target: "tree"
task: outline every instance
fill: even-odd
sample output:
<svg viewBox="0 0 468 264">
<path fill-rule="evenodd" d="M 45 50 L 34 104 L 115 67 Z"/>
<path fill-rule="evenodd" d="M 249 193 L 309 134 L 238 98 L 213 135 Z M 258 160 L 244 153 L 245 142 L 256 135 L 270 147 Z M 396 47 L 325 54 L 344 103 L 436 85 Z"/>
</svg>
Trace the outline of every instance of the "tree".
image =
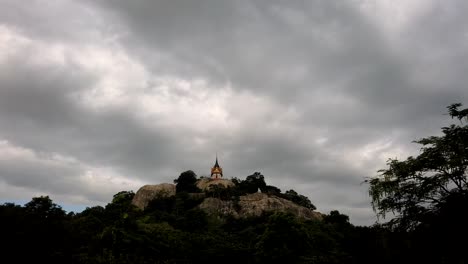
<svg viewBox="0 0 468 264">
<path fill-rule="evenodd" d="M 42 196 L 38 197 L 35 197 L 29 202 L 25 204 L 25 208 L 27 213 L 31 215 L 33 215 L 40 218 L 57 218 L 64 217 L 65 215 L 65 211 L 58 205 L 54 203 L 53 202 L 49 197 L 50 196 Z"/>
<path fill-rule="evenodd" d="M 245 181 L 242 182 L 243 186 L 247 193 L 254 193 L 258 191 L 259 190 L 263 192 L 264 192 L 267 185 L 266 185 L 264 177 L 260 172 L 254 172 L 254 174 L 247 176 Z"/>
<path fill-rule="evenodd" d="M 442 127 L 442 136 L 433 136 L 414 141 L 422 146 L 419 155 L 415 157 L 410 156 L 406 160 L 388 159 L 387 168 L 378 171 L 380 175 L 366 180 L 370 185 L 369 192 L 374 210 L 378 216 L 386 216 L 389 212 L 394 213 L 395 217 L 389 222 L 390 226 L 411 230 L 417 227 L 422 223 L 426 223 L 435 216 L 444 212 L 443 208 L 452 207 L 454 202 L 460 204 L 459 210 L 466 210 L 466 204 L 462 205 L 459 201 L 466 201 L 468 196 L 467 176 L 468 156 L 468 109 L 460 110 L 461 104 L 453 104 L 447 107 L 450 116 L 459 120 L 461 124 L 453 124 L 447 127 Z"/>
<path fill-rule="evenodd" d="M 17 234 L 25 232 L 21 247 L 28 254 L 20 257 L 31 258 L 39 262 L 46 260 L 50 262 L 65 262 L 70 252 L 70 234 L 65 225 L 67 218 L 65 212 L 60 206 L 56 204 L 47 196 L 33 197 L 30 202 L 26 203 L 24 207 L 25 212 L 24 219 L 24 225 L 22 230 L 18 230 Z M 18 262 L 24 262 L 22 260 Z"/>
<path fill-rule="evenodd" d="M 187 192 L 191 193 L 200 192 L 200 190 L 196 185 L 197 180 L 197 176 L 191 169 L 180 174 L 180 175 L 177 180 L 176 178 L 173 182 L 177 184 L 176 187 L 176 191 L 177 193 L 182 192 Z"/>
<path fill-rule="evenodd" d="M 331 223 L 343 225 L 348 225 L 349 223 L 349 216 L 342 214 L 337 210 L 332 210 L 329 215 L 325 215 L 324 217 L 324 221 L 328 223 Z"/>
<path fill-rule="evenodd" d="M 315 205 L 312 204 L 308 197 L 305 196 L 297 193 L 297 192 L 293 190 L 289 190 L 285 192 L 285 194 L 281 197 L 283 197 L 301 206 L 305 207 L 309 209 L 314 210 L 316 209 Z"/>
<path fill-rule="evenodd" d="M 297 218 L 290 214 L 280 213 L 275 213 L 269 217 L 264 233 L 260 237 L 255 247 L 255 251 L 259 262 L 295 263 L 299 262 L 299 258 L 310 250 L 310 244 L 311 240 L 305 227 Z"/>
<path fill-rule="evenodd" d="M 273 194 L 276 195 L 281 194 L 281 190 L 275 186 L 270 185 L 266 185 L 265 190 L 264 192 L 269 194 Z"/>
<path fill-rule="evenodd" d="M 135 195 L 136 194 L 132 191 L 121 191 L 119 192 L 113 196 L 113 198 L 112 203 L 129 205 Z"/>
</svg>

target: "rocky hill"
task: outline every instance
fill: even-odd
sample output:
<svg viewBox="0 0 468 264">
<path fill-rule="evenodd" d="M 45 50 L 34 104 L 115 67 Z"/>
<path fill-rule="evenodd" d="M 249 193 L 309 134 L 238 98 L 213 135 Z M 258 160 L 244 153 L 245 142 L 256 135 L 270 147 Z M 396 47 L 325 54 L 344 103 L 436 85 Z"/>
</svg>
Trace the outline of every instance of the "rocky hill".
<svg viewBox="0 0 468 264">
<path fill-rule="evenodd" d="M 203 191 L 210 190 L 208 189 L 212 186 L 218 185 L 218 186 L 226 188 L 227 187 L 234 187 L 234 183 L 230 180 L 226 179 L 218 179 L 214 180 L 210 178 L 202 178 L 197 181 L 196 186 Z"/>
<path fill-rule="evenodd" d="M 300 218 L 315 220 L 322 220 L 322 214 L 311 210 L 302 206 L 297 205 L 290 201 L 276 196 L 263 193 L 254 193 L 240 196 L 238 201 L 232 200 L 225 201 L 217 198 L 205 198 L 199 206 L 199 208 L 210 214 L 225 216 L 231 215 L 236 218 L 240 218 L 252 216 L 259 216 L 265 212 L 278 212 L 291 213 Z"/>
<path fill-rule="evenodd" d="M 155 199 L 160 198 L 175 196 L 176 192 L 176 188 L 174 184 L 162 183 L 163 184 L 151 185 L 145 185 L 139 189 L 132 200 L 132 204 L 141 209 L 143 209 L 147 206 L 149 202 Z"/>
<path fill-rule="evenodd" d="M 296 204 L 288 200 L 275 195 L 258 192 L 239 196 L 236 198 L 228 200 L 223 200 L 218 198 L 208 197 L 204 198 L 202 202 L 197 207 L 212 215 L 223 216 L 232 216 L 236 218 L 240 218 L 252 216 L 258 216 L 265 212 L 282 212 L 291 213 L 303 219 L 309 219 L 322 220 L 322 214 L 305 207 Z M 176 196 L 176 188 L 174 184 L 164 183 L 156 185 L 146 185 L 140 188 L 136 193 L 131 203 L 141 209 L 145 208 L 151 200 L 159 198 Z M 233 187 L 234 183 L 228 179 L 214 180 L 206 178 L 197 181 L 196 185 L 203 191 L 208 191 L 212 186 L 217 185 L 222 188 Z M 197 195 L 203 197 L 204 193 Z"/>
</svg>

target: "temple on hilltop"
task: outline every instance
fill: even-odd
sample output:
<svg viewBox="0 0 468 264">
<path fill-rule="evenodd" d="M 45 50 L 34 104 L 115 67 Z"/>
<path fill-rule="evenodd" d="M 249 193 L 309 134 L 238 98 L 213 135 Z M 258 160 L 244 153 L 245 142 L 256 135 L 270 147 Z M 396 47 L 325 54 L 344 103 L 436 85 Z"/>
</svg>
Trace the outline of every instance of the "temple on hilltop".
<svg viewBox="0 0 468 264">
<path fill-rule="evenodd" d="M 216 161 L 214 166 L 211 170 L 211 178 L 214 179 L 219 179 L 223 177 L 223 173 L 222 168 L 219 166 L 217 156 L 216 154 Z"/>
</svg>

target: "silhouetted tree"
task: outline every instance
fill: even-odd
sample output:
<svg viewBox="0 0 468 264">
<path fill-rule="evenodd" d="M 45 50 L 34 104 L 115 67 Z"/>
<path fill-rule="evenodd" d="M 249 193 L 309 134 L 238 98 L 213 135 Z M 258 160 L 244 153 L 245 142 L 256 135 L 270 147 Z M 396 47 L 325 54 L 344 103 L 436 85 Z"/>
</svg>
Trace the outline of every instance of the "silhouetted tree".
<svg viewBox="0 0 468 264">
<path fill-rule="evenodd" d="M 349 216 L 342 214 L 337 210 L 332 210 L 329 215 L 325 215 L 324 217 L 324 221 L 329 223 L 340 224 L 349 224 Z"/>
<path fill-rule="evenodd" d="M 237 186 L 239 190 L 242 194 L 255 193 L 259 191 L 265 191 L 267 186 L 265 182 L 264 177 L 260 172 L 255 172 L 254 174 L 247 176 L 245 180 L 243 181 L 238 182 Z"/>
<path fill-rule="evenodd" d="M 421 152 L 417 157 L 409 157 L 403 161 L 391 159 L 387 162 L 388 168 L 380 170 L 378 176 L 367 180 L 370 185 L 369 193 L 372 199 L 372 205 L 377 214 L 384 217 L 389 212 L 398 214 L 390 221 L 391 225 L 407 229 L 413 229 L 424 221 L 425 217 L 438 211 L 453 195 L 468 196 L 467 176 L 468 160 L 468 126 L 463 124 L 463 120 L 468 118 L 468 109 L 459 110 L 460 104 L 454 104 L 448 107 L 450 117 L 460 119 L 461 125 L 452 125 L 442 128 L 443 136 L 433 136 L 414 141 L 422 145 Z"/>
<path fill-rule="evenodd" d="M 264 191 L 265 193 L 277 195 L 281 193 L 281 190 L 280 189 L 276 187 L 271 185 L 267 185 L 264 189 Z"/>
<path fill-rule="evenodd" d="M 60 206 L 56 204 L 47 196 L 41 196 L 39 197 L 35 197 L 29 202 L 25 204 L 25 209 L 27 213 L 36 217 L 41 218 L 59 218 L 65 216 L 65 212 Z"/>
<path fill-rule="evenodd" d="M 409 230 L 406 243 L 413 246 L 406 253 L 422 263 L 468 263 L 468 258 L 465 253 L 465 244 L 461 245 L 455 237 L 468 237 L 468 228 L 466 224 L 468 220 L 468 190 L 467 179 L 468 157 L 468 109 L 460 110 L 461 104 L 454 104 L 448 107 L 448 112 L 451 117 L 459 120 L 461 124 L 454 124 L 442 128 L 442 135 L 423 138 L 414 142 L 422 145 L 420 153 L 416 158 L 411 156 L 404 160 L 391 159 L 387 162 L 388 168 L 380 170 L 378 176 L 367 180 L 370 185 L 369 193 L 372 199 L 372 205 L 378 216 L 386 216 L 389 212 L 395 215 L 386 225 L 396 230 Z"/>
<path fill-rule="evenodd" d="M 315 205 L 312 204 L 308 197 L 305 196 L 297 193 L 297 192 L 293 190 L 289 190 L 285 192 L 285 193 L 282 197 L 287 199 L 297 204 L 310 209 L 313 210 L 317 209 L 316 208 Z"/>
<path fill-rule="evenodd" d="M 197 176 L 191 169 L 180 174 L 178 178 L 174 180 L 174 183 L 177 184 L 176 187 L 176 191 L 177 193 L 182 192 L 187 192 L 191 193 L 200 192 L 200 190 L 196 185 L 197 180 Z"/>
<path fill-rule="evenodd" d="M 296 263 L 300 256 L 304 255 L 309 248 L 310 247 L 308 233 L 304 226 L 294 216 L 289 214 L 278 213 L 271 216 L 266 224 L 265 232 L 260 236 L 259 240 L 255 246 L 257 258 L 260 262 L 291 263 Z"/>
</svg>

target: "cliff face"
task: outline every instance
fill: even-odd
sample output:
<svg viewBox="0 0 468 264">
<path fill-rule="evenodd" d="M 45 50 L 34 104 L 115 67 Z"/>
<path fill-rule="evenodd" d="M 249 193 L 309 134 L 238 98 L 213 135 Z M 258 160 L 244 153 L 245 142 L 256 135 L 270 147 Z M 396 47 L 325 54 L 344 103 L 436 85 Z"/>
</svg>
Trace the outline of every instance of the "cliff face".
<svg viewBox="0 0 468 264">
<path fill-rule="evenodd" d="M 276 196 L 263 193 L 254 193 L 249 195 L 240 196 L 238 200 L 230 200 L 226 201 L 216 198 L 205 198 L 202 203 L 197 207 L 212 215 L 225 216 L 231 215 L 236 218 L 240 218 L 252 216 L 259 216 L 264 212 L 278 212 L 291 213 L 303 219 L 322 220 L 322 214 L 296 204 L 288 200 Z M 176 192 L 175 184 L 164 183 L 156 185 L 145 185 L 139 189 L 132 200 L 132 204 L 141 209 L 145 208 L 151 200 L 159 198 L 175 196 Z M 219 184 L 225 187 L 234 185 L 230 180 L 219 180 L 203 179 L 196 183 L 200 189 L 207 190 L 210 186 Z M 203 196 L 203 193 L 200 193 L 196 196 Z"/>
<path fill-rule="evenodd" d="M 254 193 L 238 197 L 240 201 L 225 201 L 215 198 L 205 198 L 203 202 L 198 207 L 210 214 L 225 216 L 231 215 L 237 218 L 240 218 L 252 216 L 259 216 L 264 212 L 278 212 L 291 213 L 303 219 L 320 220 L 322 219 L 322 214 L 296 204 L 288 200 L 272 195 L 261 193 Z"/>
</svg>

